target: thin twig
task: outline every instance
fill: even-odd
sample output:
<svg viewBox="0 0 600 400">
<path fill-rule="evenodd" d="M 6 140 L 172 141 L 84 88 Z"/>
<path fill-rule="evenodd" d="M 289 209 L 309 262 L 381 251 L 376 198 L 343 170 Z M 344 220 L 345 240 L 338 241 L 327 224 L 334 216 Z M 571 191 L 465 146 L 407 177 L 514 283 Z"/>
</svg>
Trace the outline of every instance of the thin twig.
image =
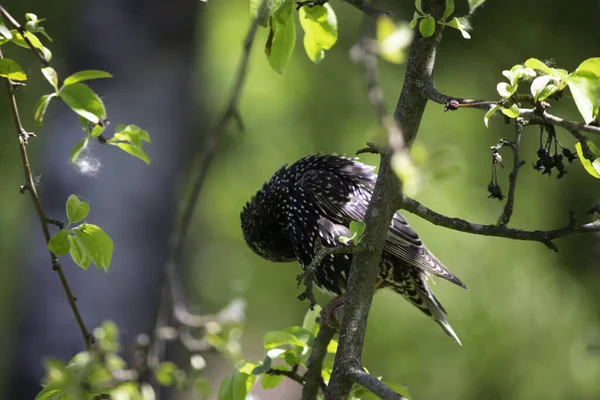
<svg viewBox="0 0 600 400">
<path fill-rule="evenodd" d="M 48 218 L 43 210 L 33 177 L 28 157 L 27 146 L 28 138 L 35 135 L 26 131 L 23 127 L 21 122 L 13 87 L 11 83 L 8 79 L 4 78 L 16 130 L 19 142 L 19 147 L 24 174 L 27 188 L 33 201 L 44 236 L 47 245 L 51 238 L 48 225 Z M 58 275 L 70 306 L 79 327 L 87 349 L 90 350 L 93 342 L 93 337 L 86 328 L 81 315 L 75 302 L 75 298 L 71 290 L 57 256 L 51 252 L 49 252 L 52 268 Z M 0 60 L 4 57 L 0 49 Z"/>
<path fill-rule="evenodd" d="M 514 209 L 514 203 L 517 181 L 519 169 L 524 165 L 524 161 L 520 161 L 520 145 L 523 128 L 523 123 L 517 120 L 515 123 L 516 128 L 515 141 L 509 144 L 513 151 L 513 169 L 509 175 L 509 190 L 506 203 L 502 213 L 498 221 L 498 225 L 507 225 L 511 219 Z"/>
<path fill-rule="evenodd" d="M 206 178 L 210 166 L 214 158 L 219 144 L 231 119 L 236 119 L 241 126 L 241 120 L 238 110 L 238 104 L 247 73 L 251 48 L 257 31 L 258 26 L 254 20 L 250 26 L 243 45 L 243 52 L 233 86 L 232 93 L 224 111 L 213 127 L 207 134 L 206 144 L 202 147 L 203 155 L 201 160 L 198 174 L 195 179 L 190 193 L 184 203 L 183 210 L 179 222 L 173 230 L 170 241 L 169 256 L 165 268 L 165 287 L 162 291 L 157 319 L 154 331 L 155 332 L 162 326 L 168 323 L 172 314 L 178 324 L 189 327 L 200 327 L 210 320 L 210 316 L 195 315 L 188 311 L 185 296 L 184 289 L 179 273 L 184 247 L 195 208 Z M 154 365 L 161 359 L 164 352 L 164 347 L 153 333 L 148 353 L 148 365 Z M 167 304 L 171 304 L 171 309 Z"/>
<path fill-rule="evenodd" d="M 274 369 L 270 369 L 265 372 L 267 375 L 284 376 L 296 382 L 301 385 L 305 385 L 305 379 L 303 376 L 299 375 L 295 369 L 290 371 L 284 370 Z"/>
<path fill-rule="evenodd" d="M 521 117 L 527 120 L 541 120 L 546 123 L 561 127 L 569 131 L 583 131 L 598 134 L 600 134 L 600 127 L 574 121 L 566 120 L 544 111 L 540 113 L 535 109 L 520 109 L 520 117 Z"/>
<path fill-rule="evenodd" d="M 305 384 L 302 391 L 302 396 L 301 400 L 315 400 L 319 392 L 319 387 L 324 393 L 326 389 L 322 376 L 323 361 L 326 355 L 328 346 L 337 330 L 322 321 L 321 326 L 313 345 L 311 353 L 307 362 L 307 372 L 304 374 Z"/>
<path fill-rule="evenodd" d="M 24 27 L 18 23 L 18 21 L 0 5 L 0 14 L 21 34 L 24 40 L 27 44 L 29 48 L 36 56 L 45 67 L 50 67 L 50 63 L 46 59 L 41 51 L 33 45 L 25 33 L 26 31 Z"/>
<path fill-rule="evenodd" d="M 600 232 L 600 221 L 596 221 L 581 225 L 574 225 L 570 222 L 565 227 L 546 231 L 527 231 L 515 228 L 511 228 L 501 225 L 485 225 L 473 223 L 459 218 L 448 217 L 438 213 L 430 209 L 413 199 L 405 197 L 403 204 L 404 209 L 436 225 L 463 232 L 479 235 L 500 237 L 517 240 L 532 241 L 541 242 L 554 251 L 558 250 L 552 241 L 560 238 L 596 232 Z"/>
<path fill-rule="evenodd" d="M 347 372 L 349 376 L 358 384 L 369 390 L 378 396 L 383 400 L 408 400 L 407 398 L 397 393 L 387 386 L 381 380 L 359 368 L 354 368 Z"/>
</svg>

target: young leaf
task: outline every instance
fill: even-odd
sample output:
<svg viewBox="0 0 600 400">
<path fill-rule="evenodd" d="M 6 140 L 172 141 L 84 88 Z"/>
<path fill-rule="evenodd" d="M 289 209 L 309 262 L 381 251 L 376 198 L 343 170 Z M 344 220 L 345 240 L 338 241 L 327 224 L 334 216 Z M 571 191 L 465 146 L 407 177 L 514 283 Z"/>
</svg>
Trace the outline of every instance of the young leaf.
<svg viewBox="0 0 600 400">
<path fill-rule="evenodd" d="M 5 39 L 10 40 L 14 37 L 13 36 L 11 32 L 6 26 L 4 22 L 3 18 L 0 17 L 0 35 L 2 35 Z"/>
<path fill-rule="evenodd" d="M 489 120 L 494 113 L 501 107 L 499 104 L 498 104 L 493 107 L 485 114 L 484 118 L 484 122 L 487 128 L 489 121 Z"/>
<path fill-rule="evenodd" d="M 542 75 L 535 78 L 531 85 L 530 91 L 533 96 L 535 102 L 542 101 L 557 90 L 556 82 L 555 78 L 549 75 Z"/>
<path fill-rule="evenodd" d="M 58 91 L 58 75 L 54 68 L 50 67 L 46 67 L 41 69 L 43 75 L 54 88 L 57 93 Z"/>
<path fill-rule="evenodd" d="M 270 23 L 270 36 L 265 49 L 270 66 L 277 72 L 281 74 L 286 70 L 291 58 L 294 49 L 296 38 L 296 28 L 294 19 L 290 17 L 293 6 L 293 0 L 287 0 L 271 18 Z"/>
<path fill-rule="evenodd" d="M 132 144 L 124 143 L 110 143 L 115 146 L 116 146 L 125 152 L 133 156 L 142 160 L 147 164 L 149 165 L 150 164 L 150 160 L 149 156 L 145 153 L 143 149 Z"/>
<path fill-rule="evenodd" d="M 285 0 L 250 0 L 250 13 L 252 17 L 256 20 L 258 24 L 264 27 L 267 27 L 269 20 L 273 13 L 277 11 L 283 2 Z"/>
<path fill-rule="evenodd" d="M 444 14 L 442 18 L 444 21 L 454 13 L 454 9 L 455 5 L 454 4 L 454 0 L 446 0 L 446 5 Z"/>
<path fill-rule="evenodd" d="M 108 272 L 112 257 L 114 246 L 112 239 L 98 226 L 86 223 L 81 225 L 73 230 L 75 237 L 79 242 L 86 257 L 90 259 L 99 268 L 103 268 L 105 272 Z"/>
<path fill-rule="evenodd" d="M 264 347 L 268 350 L 285 345 L 300 346 L 304 347 L 306 344 L 299 340 L 294 334 L 284 331 L 273 331 L 267 332 L 264 336 Z"/>
<path fill-rule="evenodd" d="M 69 223 L 75 223 L 81 221 L 86 218 L 89 213 L 90 208 L 88 203 L 80 200 L 77 196 L 72 194 L 68 197 L 66 205 L 66 212 Z"/>
<path fill-rule="evenodd" d="M 178 371 L 178 366 L 173 362 L 167 361 L 159 364 L 158 368 L 155 371 L 155 375 L 156 379 L 161 385 L 166 386 L 171 386 L 175 384 L 177 380 L 176 375 Z"/>
<path fill-rule="evenodd" d="M 590 123 L 598 117 L 600 110 L 600 58 L 590 58 L 581 63 L 575 72 L 569 75 L 567 79 L 568 85 L 574 100 L 585 122 Z"/>
<path fill-rule="evenodd" d="M 316 305 L 313 311 L 309 309 L 306 313 L 304 318 L 302 327 L 316 337 L 319 330 L 319 325 L 317 322 L 317 318 L 320 316 L 321 308 L 320 306 Z"/>
<path fill-rule="evenodd" d="M 323 6 L 319 5 L 312 7 L 302 7 L 299 11 L 299 19 L 302 27 L 305 33 L 304 40 L 305 50 L 313 62 L 317 63 L 324 57 L 324 50 L 328 50 L 336 43 L 338 36 L 337 19 L 333 10 L 330 5 L 326 3 Z"/>
<path fill-rule="evenodd" d="M 449 26 L 460 31 L 464 39 L 470 39 L 471 37 L 468 31 L 469 30 L 471 29 L 467 19 L 463 17 L 461 18 L 454 17 L 449 21 L 444 24 L 444 25 Z"/>
<path fill-rule="evenodd" d="M 75 73 L 66 78 L 64 82 L 64 86 L 71 85 L 80 82 L 88 80 L 104 78 L 111 78 L 112 74 L 104 71 L 98 70 L 84 70 Z"/>
<path fill-rule="evenodd" d="M 106 118 L 106 111 L 103 102 L 93 90 L 83 83 L 75 83 L 61 87 L 59 92 L 59 96 L 64 103 L 80 116 L 95 124 Z"/>
<path fill-rule="evenodd" d="M 67 254 L 70 249 L 70 243 L 68 239 L 68 234 L 66 230 L 62 229 L 53 236 L 50 240 L 48 244 L 48 248 L 51 252 L 57 256 L 61 256 Z"/>
<path fill-rule="evenodd" d="M 421 15 L 417 12 L 415 11 L 413 15 L 413 19 L 410 21 L 409 26 L 411 29 L 415 28 L 418 22 L 418 21 L 421 17 Z"/>
<path fill-rule="evenodd" d="M 482 5 L 486 0 L 468 0 L 469 8 L 470 11 L 469 12 L 471 15 L 475 10 L 475 9 Z"/>
<path fill-rule="evenodd" d="M 551 68 L 538 59 L 534 58 L 529 58 L 531 59 L 526 60 L 524 64 L 525 67 L 530 68 L 534 70 L 541 71 L 542 73 L 550 75 L 552 72 Z"/>
<path fill-rule="evenodd" d="M 420 21 L 419 26 L 419 30 L 422 36 L 425 37 L 429 37 L 433 35 L 435 31 L 435 19 L 430 15 Z"/>
<path fill-rule="evenodd" d="M 422 4 L 422 0 L 415 0 L 415 7 L 421 14 L 425 14 L 422 9 L 421 2 Z"/>
<path fill-rule="evenodd" d="M 414 33 L 412 29 L 416 24 L 411 27 L 411 26 L 404 24 L 397 25 L 390 17 L 384 16 L 377 19 L 377 35 L 378 45 L 382 58 L 391 63 L 399 64 L 403 62 L 405 58 L 404 50 L 409 46 L 412 40 Z"/>
<path fill-rule="evenodd" d="M 591 161 L 584 156 L 582 149 L 581 143 L 576 143 L 575 145 L 578 156 L 580 160 L 586 171 L 592 176 L 600 180 L 600 149 L 597 148 L 594 143 L 588 140 L 588 146 L 597 158 L 595 160 Z"/>
<path fill-rule="evenodd" d="M 365 223 L 361 221 L 351 221 L 349 227 L 350 229 L 353 234 L 354 239 L 353 239 L 355 244 L 358 244 L 362 239 L 364 231 L 366 227 Z"/>
<path fill-rule="evenodd" d="M 512 96 L 515 92 L 517 88 L 515 84 L 515 86 L 511 86 L 511 85 L 505 82 L 501 82 L 497 84 L 497 91 L 502 98 L 507 99 Z"/>
<path fill-rule="evenodd" d="M 520 114 L 518 106 L 516 104 L 512 104 L 509 108 L 502 107 L 500 110 L 502 113 L 510 118 L 515 118 L 519 117 Z"/>
<path fill-rule="evenodd" d="M 40 126 L 42 125 L 44 117 L 50 102 L 52 98 L 57 94 L 53 93 L 48 95 L 43 95 L 38 101 L 35 108 L 34 116 L 34 120 L 37 125 Z"/>
<path fill-rule="evenodd" d="M 73 148 L 70 154 L 69 158 L 70 162 L 74 164 L 85 149 L 89 143 L 89 136 L 88 136 L 78 142 Z"/>
<path fill-rule="evenodd" d="M 104 131 L 105 129 L 105 125 L 95 124 L 90 133 L 90 136 L 93 138 L 99 137 Z M 148 143 L 150 140 L 148 135 L 148 137 Z M 145 131 L 147 135 L 147 133 L 145 130 L 144 133 Z"/>
<path fill-rule="evenodd" d="M 278 386 L 282 381 L 284 377 L 283 375 L 265 374 L 264 373 L 261 377 L 261 384 L 262 388 L 266 390 L 274 388 Z"/>
<path fill-rule="evenodd" d="M 10 79 L 10 80 L 21 81 L 27 80 L 27 76 L 23 70 L 17 62 L 11 59 L 0 59 L 0 76 Z"/>
<path fill-rule="evenodd" d="M 218 400 L 245 400 L 247 395 L 249 394 L 256 380 L 256 377 L 244 372 L 241 372 L 235 368 L 233 374 L 222 382 L 218 394 Z"/>
<path fill-rule="evenodd" d="M 81 242 L 74 236 L 68 235 L 69 245 L 70 243 L 70 248 L 69 252 L 74 262 L 83 269 L 87 271 L 91 262 L 90 258 L 87 254 L 82 246 Z"/>
</svg>

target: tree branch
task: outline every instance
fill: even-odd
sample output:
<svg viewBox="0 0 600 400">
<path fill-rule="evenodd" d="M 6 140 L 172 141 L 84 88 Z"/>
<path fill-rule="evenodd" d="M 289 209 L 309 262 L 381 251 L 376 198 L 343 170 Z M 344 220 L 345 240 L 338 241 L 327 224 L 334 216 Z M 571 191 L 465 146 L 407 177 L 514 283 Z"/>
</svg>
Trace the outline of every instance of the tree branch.
<svg viewBox="0 0 600 400">
<path fill-rule="evenodd" d="M 8 97 L 19 142 L 19 147 L 25 179 L 25 185 L 33 201 L 44 236 L 47 246 L 51 238 L 48 225 L 49 221 L 55 221 L 48 218 L 43 210 L 33 177 L 28 157 L 27 146 L 29 137 L 35 135 L 25 130 L 22 125 L 12 83 L 6 78 L 2 78 L 5 82 Z M 76 320 L 87 349 L 90 350 L 94 341 L 93 337 L 86 328 L 81 315 L 75 302 L 75 298 L 71 290 L 61 265 L 56 255 L 49 251 L 51 261 L 52 269 L 57 272 L 69 304 Z M 0 59 L 4 58 L 0 49 Z M 4 9 L 0 7 L 0 10 L 4 13 Z"/>
<path fill-rule="evenodd" d="M 417 201 L 405 196 L 402 208 L 436 225 L 463 232 L 479 235 L 500 237 L 518 240 L 541 242 L 554 251 L 558 251 L 557 247 L 551 242 L 555 239 L 589 233 L 600 232 L 600 220 L 581 225 L 575 225 L 571 219 L 566 227 L 545 231 L 527 231 L 513 228 L 509 228 L 503 225 L 485 225 L 473 223 L 459 218 L 452 218 L 438 213 L 426 207 Z"/>
<path fill-rule="evenodd" d="M 361 369 L 362 350 L 368 315 L 372 302 L 381 254 L 392 216 L 401 205 L 402 199 L 402 186 L 391 166 L 392 152 L 386 150 L 381 156 L 379 172 L 373 195 L 365 216 L 366 229 L 362 240 L 355 251 L 346 288 L 344 314 L 340 331 L 340 340 L 332 374 L 326 395 L 326 400 L 346 400 L 357 377 L 347 372 Z M 432 80 L 435 58 L 444 25 L 436 24 L 435 32 L 430 38 L 424 38 L 417 34 L 410 47 L 407 68 L 404 83 L 394 116 L 404 132 L 403 136 L 396 135 L 394 125 L 386 122 L 390 119 L 380 112 L 383 106 L 380 96 L 371 96 L 377 86 L 377 76 L 373 74 L 372 62 L 367 51 L 363 53 L 362 61 L 372 105 L 378 113 L 380 122 L 388 131 L 390 141 L 396 152 L 410 146 L 416 137 L 427 99 L 422 93 L 422 83 Z M 421 7 L 438 19 L 442 16 L 445 8 L 445 0 L 424 0 Z"/>
<path fill-rule="evenodd" d="M 249 28 L 243 44 L 243 51 L 235 78 L 231 95 L 222 114 L 207 134 L 206 143 L 202 148 L 203 152 L 199 167 L 192 169 L 198 172 L 189 195 L 184 201 L 181 216 L 171 235 L 168 260 L 165 266 L 165 283 L 161 295 L 155 328 L 153 332 L 157 332 L 161 327 L 169 323 L 171 316 L 175 318 L 177 324 L 186 327 L 201 327 L 212 317 L 193 314 L 188 310 L 183 286 L 179 273 L 184 247 L 196 205 L 201 192 L 209 169 L 215 156 L 219 144 L 230 121 L 234 119 L 242 126 L 238 108 L 238 104 L 247 74 L 250 53 L 258 27 L 257 23 L 253 21 Z M 147 359 L 148 365 L 152 367 L 158 363 L 164 351 L 164 346 L 154 333 L 149 347 Z"/>
<path fill-rule="evenodd" d="M 272 369 L 267 370 L 265 373 L 269 375 L 273 375 L 284 376 L 296 382 L 301 385 L 305 385 L 305 378 L 297 373 L 296 368 L 297 370 L 297 366 L 293 370 L 289 371 L 286 370 Z"/>
<path fill-rule="evenodd" d="M 368 373 L 361 369 L 353 369 L 348 372 L 348 374 L 354 381 L 356 383 L 362 386 L 378 396 L 383 400 L 408 400 L 407 398 L 397 393 L 393 390 L 387 386 L 380 380 L 374 376 Z"/>
<path fill-rule="evenodd" d="M 515 121 L 515 125 L 516 133 L 514 142 L 507 142 L 508 146 L 512 148 L 513 152 L 513 169 L 509 175 L 509 190 L 506 204 L 498 221 L 498 225 L 507 225 L 509 222 L 513 213 L 516 187 L 519 169 L 524 165 L 524 161 L 520 161 L 520 144 L 523 128 L 523 124 L 519 121 Z"/>
<path fill-rule="evenodd" d="M 50 67 L 49 61 L 45 58 L 41 51 L 33 45 L 29 39 L 25 34 L 26 31 L 24 27 L 18 23 L 18 21 L 0 5 L 0 14 L 21 34 L 24 40 L 27 44 L 29 48 L 35 55 L 45 67 Z"/>
<path fill-rule="evenodd" d="M 323 361 L 327 353 L 327 348 L 337 329 L 331 327 L 326 323 L 322 321 L 319 331 L 313 345 L 311 353 L 307 362 L 307 372 L 304 374 L 305 384 L 303 388 L 301 400 L 316 400 L 320 387 L 325 393 L 326 389 L 322 376 Z"/>
</svg>

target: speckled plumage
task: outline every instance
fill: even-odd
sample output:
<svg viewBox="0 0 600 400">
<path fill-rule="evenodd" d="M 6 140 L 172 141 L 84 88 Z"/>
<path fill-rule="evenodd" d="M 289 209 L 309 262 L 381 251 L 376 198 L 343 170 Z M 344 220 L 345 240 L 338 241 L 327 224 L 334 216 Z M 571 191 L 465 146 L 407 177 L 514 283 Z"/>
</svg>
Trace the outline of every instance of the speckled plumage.
<svg viewBox="0 0 600 400">
<path fill-rule="evenodd" d="M 355 160 L 335 155 L 309 155 L 289 166 L 283 165 L 243 208 L 241 215 L 243 235 L 249 247 L 258 255 L 268 260 L 279 262 L 298 260 L 303 269 L 310 265 L 315 253 L 315 244 L 318 239 L 326 247 L 345 246 L 337 240 L 341 236 L 351 236 L 348 226 L 352 220 L 363 221 L 377 178 L 372 168 Z M 461 343 L 444 317 L 445 311 L 430 289 L 427 280 L 430 275 L 435 275 L 465 288 L 464 284 L 441 263 L 425 246 L 400 213 L 396 213 L 391 222 L 381 260 L 378 282 L 379 288 L 390 287 L 438 323 L 446 333 Z M 338 295 L 343 294 L 353 255 L 337 254 L 324 257 L 315 273 L 316 285 L 323 290 Z"/>
</svg>

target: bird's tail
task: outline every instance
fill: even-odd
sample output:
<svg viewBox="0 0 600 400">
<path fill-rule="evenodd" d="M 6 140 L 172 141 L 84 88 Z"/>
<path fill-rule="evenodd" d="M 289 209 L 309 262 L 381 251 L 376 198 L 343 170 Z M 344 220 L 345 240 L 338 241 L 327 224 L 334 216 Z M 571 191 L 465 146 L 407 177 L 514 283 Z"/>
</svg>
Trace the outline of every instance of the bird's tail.
<svg viewBox="0 0 600 400">
<path fill-rule="evenodd" d="M 407 271 L 401 279 L 397 276 L 391 280 L 389 276 L 383 285 L 388 286 L 401 295 L 417 308 L 430 317 L 452 338 L 460 345 L 462 345 L 460 340 L 444 316 L 446 312 L 444 308 L 434 295 L 427 282 L 427 273 L 415 268 Z"/>
</svg>

